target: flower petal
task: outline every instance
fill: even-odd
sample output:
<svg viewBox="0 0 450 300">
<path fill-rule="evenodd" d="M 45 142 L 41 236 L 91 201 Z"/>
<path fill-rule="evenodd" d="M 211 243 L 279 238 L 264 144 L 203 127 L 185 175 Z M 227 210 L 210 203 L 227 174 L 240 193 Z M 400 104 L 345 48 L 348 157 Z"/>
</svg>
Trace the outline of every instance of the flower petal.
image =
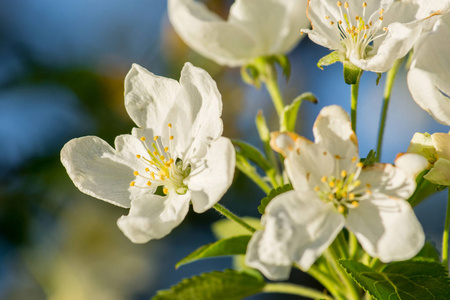
<svg viewBox="0 0 450 300">
<path fill-rule="evenodd" d="M 203 167 L 200 165 L 200 171 L 193 169 L 190 177 L 185 180 L 188 182 L 188 187 L 191 192 L 193 208 L 197 213 L 201 213 L 207 210 L 217 203 L 229 188 L 233 179 L 235 164 L 235 150 L 229 139 L 222 137 L 217 140 L 212 142 L 206 154 Z"/>
<path fill-rule="evenodd" d="M 314 192 L 299 193 L 295 191 L 289 191 L 274 198 L 267 207 L 264 222 L 265 227 L 261 234 L 252 239 L 249 245 L 248 252 L 250 256 L 246 259 L 247 265 L 260 269 L 269 279 L 278 280 L 285 279 L 289 275 L 285 267 L 296 261 L 303 270 L 308 270 L 315 261 L 332 242 L 344 225 L 345 220 L 343 216 L 335 211 L 333 205 L 323 203 Z"/>
<path fill-rule="evenodd" d="M 439 158 L 433 166 L 433 167 L 425 176 L 424 174 L 424 178 L 433 183 L 441 185 L 450 186 L 450 160 L 443 158 Z"/>
<path fill-rule="evenodd" d="M 391 199 L 387 197 L 365 201 L 361 201 L 358 207 L 350 210 L 347 219 L 346 227 L 355 234 L 365 251 L 370 255 L 375 257 L 379 257 L 381 261 L 386 263 L 397 260 L 404 260 L 409 259 L 416 255 L 423 246 L 425 238 L 423 230 L 410 205 L 407 201 Z"/>
<path fill-rule="evenodd" d="M 222 109 L 222 105 L 221 96 L 218 90 L 215 82 L 205 70 L 195 67 L 191 63 L 186 63 L 183 68 L 181 74 L 180 82 L 182 89 L 172 110 L 167 118 L 166 123 L 171 123 L 173 126 L 174 143 L 178 153 L 183 157 L 201 157 L 205 155 L 206 147 L 210 142 L 220 137 L 223 131 L 223 123 L 221 119 Z M 164 136 L 168 136 L 168 129 L 166 124 Z"/>
<path fill-rule="evenodd" d="M 322 145 L 322 147 L 329 150 L 333 156 L 343 161 L 342 166 L 349 166 L 354 157 L 359 158 L 358 151 L 358 144 L 356 136 L 352 129 L 348 114 L 340 107 L 336 105 L 332 105 L 323 108 L 319 114 L 314 124 L 313 131 L 315 139 L 315 143 Z"/>
<path fill-rule="evenodd" d="M 117 222 L 118 226 L 129 239 L 134 243 L 145 243 L 152 239 L 160 239 L 168 234 L 183 221 L 189 209 L 189 201 L 190 197 L 189 193 L 183 195 L 179 195 L 175 193 L 169 193 L 169 195 L 164 197 L 156 195 L 148 194 L 137 198 L 132 201 L 130 210 L 128 215 L 120 217 Z"/>
<path fill-rule="evenodd" d="M 66 169 L 69 176 L 80 191 L 91 196 L 122 207 L 130 207 L 130 182 L 134 180 L 133 169 L 123 163 L 113 159 L 116 155 L 116 151 L 107 143 L 98 137 L 92 136 L 88 136 L 80 138 L 74 139 L 65 144 L 61 152 L 61 161 Z"/>
<path fill-rule="evenodd" d="M 372 193 L 385 195 L 400 199 L 408 199 L 413 193 L 416 186 L 415 177 L 406 171 L 398 167 L 388 164 L 377 163 L 371 166 L 364 167 L 359 177 L 362 186 L 366 186 Z"/>
<path fill-rule="evenodd" d="M 434 146 L 436 150 L 437 154 L 439 158 L 444 158 L 450 160 L 450 135 L 446 133 L 434 133 L 431 137 Z"/>
<path fill-rule="evenodd" d="M 450 125 L 450 58 L 447 54 L 450 44 L 450 13 L 440 19 L 436 24 L 432 32 L 424 35 L 417 43 L 414 49 L 414 53 L 410 70 L 407 79 L 409 89 L 413 98 L 420 107 L 426 111 L 438 122 L 445 125 Z"/>
<path fill-rule="evenodd" d="M 419 154 L 425 157 L 429 162 L 433 163 L 436 161 L 437 157 L 437 153 L 430 134 L 426 133 L 420 133 L 418 132 L 414 134 L 414 135 L 407 150 L 408 153 L 414 153 Z"/>
<path fill-rule="evenodd" d="M 256 56 L 254 52 L 257 46 L 257 40 L 239 26 L 241 25 L 223 21 L 218 15 L 209 11 L 204 4 L 193 0 L 169 0 L 168 5 L 169 18 L 171 23 L 184 42 L 190 47 L 202 55 L 222 65 L 226 65 L 232 67 L 243 65 Z"/>
<path fill-rule="evenodd" d="M 177 81 L 165 77 L 157 76 L 137 64 L 134 64 L 125 79 L 125 107 L 132 120 L 140 127 L 152 128 L 156 131 L 159 132 L 173 104 L 180 89 L 180 85 Z"/>
<path fill-rule="evenodd" d="M 416 178 L 418 174 L 429 167 L 430 165 L 427 159 L 423 156 L 418 154 L 412 153 L 405 153 L 398 157 L 395 161 L 395 166 L 398 167 L 403 170 L 410 174 L 413 178 Z"/>
</svg>

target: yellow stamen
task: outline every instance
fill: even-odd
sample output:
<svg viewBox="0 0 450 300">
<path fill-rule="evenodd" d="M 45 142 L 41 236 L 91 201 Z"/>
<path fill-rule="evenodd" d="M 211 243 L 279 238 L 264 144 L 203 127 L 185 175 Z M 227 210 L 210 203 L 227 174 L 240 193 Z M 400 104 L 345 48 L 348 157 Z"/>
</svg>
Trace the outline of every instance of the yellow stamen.
<svg viewBox="0 0 450 300">
<path fill-rule="evenodd" d="M 327 176 L 323 176 L 321 179 L 322 182 L 326 182 L 327 180 Z"/>
<path fill-rule="evenodd" d="M 168 125 L 169 128 L 172 128 L 172 124 L 170 122 Z"/>
<path fill-rule="evenodd" d="M 166 158 L 162 155 L 161 154 L 160 158 L 163 162 L 165 159 Z"/>
<path fill-rule="evenodd" d="M 139 174 L 139 172 L 137 171 L 135 171 L 133 172 L 134 176 L 138 176 Z"/>
<path fill-rule="evenodd" d="M 358 207 L 359 206 L 359 202 L 357 201 L 352 201 L 351 203 L 354 207 Z"/>
<path fill-rule="evenodd" d="M 367 188 L 371 188 L 371 184 L 367 183 L 366 186 Z"/>
<path fill-rule="evenodd" d="M 154 179 L 155 181 L 155 173 L 153 172 L 151 172 L 150 175 L 153 181 Z"/>
<path fill-rule="evenodd" d="M 361 168 L 365 165 L 361 162 L 360 162 L 356 165 L 358 168 Z"/>
<path fill-rule="evenodd" d="M 146 139 L 143 135 L 140 139 L 141 141 L 145 141 Z"/>
<path fill-rule="evenodd" d="M 342 170 L 341 173 L 341 177 L 346 177 L 347 175 L 347 174 L 346 170 Z"/>
<path fill-rule="evenodd" d="M 153 151 L 153 153 L 156 157 L 158 154 L 158 152 L 156 151 L 157 150 Z"/>
<path fill-rule="evenodd" d="M 136 156 L 137 158 L 141 158 L 141 155 L 137 154 Z"/>
<path fill-rule="evenodd" d="M 341 1 L 337 1 L 337 6 L 339 7 L 343 6 L 342 5 Z"/>
<path fill-rule="evenodd" d="M 379 19 L 381 21 L 383 21 L 383 16 L 380 16 Z"/>
<path fill-rule="evenodd" d="M 135 182 L 133 181 L 131 182 L 130 183 L 131 188 L 132 187 L 135 186 Z"/>
<path fill-rule="evenodd" d="M 331 193 L 330 195 L 329 193 L 328 198 L 330 201 L 334 199 L 334 197 Z"/>
<path fill-rule="evenodd" d="M 329 184 L 330 187 L 333 188 L 335 187 L 335 182 L 334 181 L 330 181 Z"/>
<path fill-rule="evenodd" d="M 315 186 L 314 189 L 316 192 L 320 191 L 320 188 L 317 186 Z"/>
<path fill-rule="evenodd" d="M 163 192 L 164 194 L 168 194 L 168 188 L 163 188 Z"/>
<path fill-rule="evenodd" d="M 174 138 L 174 136 L 170 136 L 170 140 L 173 140 Z"/>
<path fill-rule="evenodd" d="M 349 6 L 348 2 L 345 2 L 344 5 L 345 8 L 348 8 Z"/>
<path fill-rule="evenodd" d="M 147 184 L 147 186 L 151 186 L 152 182 L 151 184 L 151 181 L 148 181 Z"/>
<path fill-rule="evenodd" d="M 369 195 L 373 194 L 372 193 L 372 191 L 368 189 L 367 188 L 366 193 Z"/>
<path fill-rule="evenodd" d="M 145 168 L 145 172 L 149 172 L 150 171 L 149 168 Z"/>
<path fill-rule="evenodd" d="M 365 7 L 363 8 L 367 7 L 367 3 L 365 2 L 363 2 L 362 5 L 362 7 Z"/>
<path fill-rule="evenodd" d="M 155 140 L 153 141 L 157 141 L 159 137 L 160 136 L 155 136 L 153 139 Z"/>
<path fill-rule="evenodd" d="M 354 187 L 356 187 L 360 186 L 361 182 L 360 180 L 357 180 L 353 182 Z"/>
<path fill-rule="evenodd" d="M 384 9 L 381 9 L 379 13 L 381 15 L 384 13 Z"/>
<path fill-rule="evenodd" d="M 167 147 L 165 147 L 164 150 L 166 152 L 170 149 Z"/>
<path fill-rule="evenodd" d="M 355 194 L 354 193 L 350 193 L 349 195 L 349 199 L 352 200 L 356 199 L 355 198 Z"/>
<path fill-rule="evenodd" d="M 342 205 L 338 207 L 338 212 L 342 214 L 343 212 L 344 214 L 345 210 L 344 205 L 343 207 Z"/>
</svg>

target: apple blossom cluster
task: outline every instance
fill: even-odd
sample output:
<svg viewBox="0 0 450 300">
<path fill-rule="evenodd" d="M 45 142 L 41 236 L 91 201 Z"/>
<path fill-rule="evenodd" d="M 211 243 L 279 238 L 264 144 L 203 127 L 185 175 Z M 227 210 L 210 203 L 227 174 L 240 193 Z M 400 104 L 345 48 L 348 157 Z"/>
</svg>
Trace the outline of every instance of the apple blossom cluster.
<svg viewBox="0 0 450 300">
<path fill-rule="evenodd" d="M 342 1 L 322 0 L 236 0 L 231 6 L 226 20 L 208 9 L 206 4 L 193 0 L 168 0 L 168 13 L 171 24 L 182 40 L 195 51 L 221 65 L 242 68 L 244 81 L 253 84 L 263 82 L 270 94 L 280 119 L 280 129 L 270 131 L 261 112 L 255 119 L 265 153 L 248 144 L 223 137 L 222 100 L 215 82 L 207 72 L 189 63 L 184 64 L 179 81 L 155 75 L 135 63 L 125 78 L 125 108 L 136 125 L 131 134 L 117 136 L 114 148 L 98 137 L 88 136 L 71 140 L 61 150 L 61 160 L 75 186 L 83 193 L 129 210 L 116 224 L 133 243 L 143 243 L 166 236 L 183 221 L 191 205 L 197 214 L 213 208 L 243 229 L 247 234 L 239 235 L 228 232 L 216 243 L 203 246 L 179 262 L 177 266 L 199 259 L 227 255 L 245 255 L 245 266 L 241 264 L 238 270 L 203 274 L 181 283 L 170 290 L 158 293 L 154 299 L 191 299 L 192 295 L 199 295 L 199 299 L 239 299 L 261 292 L 284 292 L 314 299 L 392 299 L 450 299 L 450 285 L 448 275 L 448 249 L 450 218 L 450 200 L 443 237 L 441 259 L 427 240 L 412 207 L 431 194 L 450 186 L 450 135 L 446 133 L 416 133 L 407 149 L 400 149 L 394 164 L 380 162 L 384 128 L 392 84 L 399 68 L 409 56 L 407 83 L 413 99 L 438 122 L 450 126 L 450 1 L 390 0 Z M 306 32 L 310 40 L 333 51 L 317 63 L 320 67 L 340 61 L 343 65 L 345 82 L 351 85 L 351 118 L 344 108 L 334 105 L 323 107 L 313 126 L 314 143 L 294 132 L 301 100 L 317 101 L 312 93 L 304 93 L 286 106 L 277 82 L 276 63 L 288 74 L 289 64 L 286 56 L 304 36 Z M 355 131 L 359 79 L 364 71 L 387 73 L 385 99 L 380 125 L 377 151 L 361 157 Z M 218 203 L 232 184 L 235 168 L 245 174 L 267 194 L 258 208 L 262 216 L 251 225 Z M 323 285 L 324 292 L 297 285 L 266 283 L 261 274 L 271 280 L 287 280 L 293 267 L 309 273 Z M 413 288 L 419 298 L 409 298 L 408 288 Z"/>
</svg>

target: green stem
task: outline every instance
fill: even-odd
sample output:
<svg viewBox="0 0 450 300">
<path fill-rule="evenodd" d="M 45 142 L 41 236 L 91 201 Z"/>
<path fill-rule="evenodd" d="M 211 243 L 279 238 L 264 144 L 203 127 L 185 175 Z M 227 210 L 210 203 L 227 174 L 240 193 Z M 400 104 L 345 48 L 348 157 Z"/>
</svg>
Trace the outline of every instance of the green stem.
<svg viewBox="0 0 450 300">
<path fill-rule="evenodd" d="M 359 86 L 361 74 L 362 72 L 358 75 L 356 83 L 351 85 L 351 118 L 352 130 L 356 133 L 357 110 L 357 105 Z"/>
<path fill-rule="evenodd" d="M 279 89 L 276 71 L 274 66 L 270 64 L 267 64 L 266 75 L 267 76 L 264 76 L 263 80 L 270 95 L 278 115 L 281 121 L 282 116 L 284 112 L 284 103 L 283 98 Z"/>
<path fill-rule="evenodd" d="M 382 109 L 380 119 L 377 146 L 376 155 L 376 161 L 380 161 L 382 146 L 385 127 L 387 115 L 391 94 L 396 76 L 400 67 L 403 63 L 403 59 L 397 59 L 392 68 L 388 71 L 385 84 L 385 88 L 384 92 Z"/>
<path fill-rule="evenodd" d="M 325 252 L 325 256 L 331 263 L 333 267 L 343 281 L 345 285 L 344 288 L 347 293 L 346 295 L 348 300 L 352 299 L 355 300 L 359 300 L 360 298 L 359 291 L 357 287 L 353 281 L 343 268 L 339 266 L 337 262 L 339 258 L 337 254 L 339 252 L 336 248 L 336 243 L 333 243 Z"/>
<path fill-rule="evenodd" d="M 318 282 L 322 284 L 324 288 L 328 290 L 336 299 L 341 299 L 345 300 L 345 297 L 342 296 L 338 287 L 339 282 L 335 282 L 328 276 L 319 270 L 316 266 L 313 266 L 306 272 L 310 275 L 315 278 Z M 298 265 L 297 268 L 299 268 Z"/>
<path fill-rule="evenodd" d="M 224 216 L 233 221 L 237 223 L 252 233 L 253 233 L 257 230 L 251 226 L 244 221 L 240 218 L 227 209 L 225 207 L 218 203 L 217 203 L 212 207 L 215 209 Z"/>
<path fill-rule="evenodd" d="M 356 256 L 358 251 L 358 242 L 356 237 L 353 233 L 349 231 L 349 255 L 350 259 L 355 259 Z"/>
<path fill-rule="evenodd" d="M 268 194 L 272 189 L 268 183 L 264 180 L 261 177 L 256 171 L 254 168 L 250 168 L 241 164 L 237 161 L 236 164 L 236 168 L 238 169 L 248 177 L 256 184 L 267 194 Z"/>
<path fill-rule="evenodd" d="M 332 300 L 334 299 L 325 294 L 317 290 L 302 286 L 289 283 L 267 283 L 263 289 L 263 292 L 268 293 L 282 293 L 302 296 L 307 298 L 316 299 L 321 299 Z"/>
<path fill-rule="evenodd" d="M 448 195 L 448 199 L 446 215 L 445 223 L 444 228 L 442 246 L 442 263 L 444 264 L 445 268 L 448 268 L 448 260 L 449 236 L 450 216 L 450 190 L 449 188 Z"/>
</svg>

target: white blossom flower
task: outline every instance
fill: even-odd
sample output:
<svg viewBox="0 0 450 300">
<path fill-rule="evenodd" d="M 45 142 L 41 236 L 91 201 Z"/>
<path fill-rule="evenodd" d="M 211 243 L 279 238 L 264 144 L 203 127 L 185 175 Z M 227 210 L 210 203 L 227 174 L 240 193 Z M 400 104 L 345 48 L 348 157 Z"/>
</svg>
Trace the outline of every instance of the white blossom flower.
<svg viewBox="0 0 450 300">
<path fill-rule="evenodd" d="M 318 257 L 327 249 L 344 226 L 355 235 L 366 252 L 384 262 L 408 259 L 414 256 L 424 244 L 424 232 L 409 203 L 405 200 L 415 191 L 415 178 L 405 171 L 390 164 L 377 163 L 371 166 L 364 166 L 359 160 L 357 141 L 347 114 L 338 105 L 323 108 L 314 125 L 315 143 L 292 133 L 275 133 L 271 139 L 272 147 L 285 155 L 286 170 L 294 190 L 276 196 L 267 206 L 262 222 L 264 229 L 255 233 L 247 247 L 246 264 L 259 270 L 270 279 L 277 280 L 287 279 L 293 261 L 304 270 L 308 270 Z"/>
<path fill-rule="evenodd" d="M 420 107 L 426 111 L 438 122 L 445 125 L 450 125 L 450 57 L 448 54 L 450 47 L 450 12 L 438 19 L 431 32 L 424 33 L 414 47 L 413 56 L 411 66 L 407 76 L 408 87 L 414 100 Z"/>
<path fill-rule="evenodd" d="M 202 55 L 222 65 L 233 67 L 244 65 L 259 57 L 288 53 L 301 39 L 300 30 L 310 24 L 305 14 L 307 4 L 307 0 L 238 0 L 231 6 L 228 18 L 226 21 L 216 14 L 208 10 L 204 4 L 193 0 L 168 0 L 169 19 L 174 28 L 187 45 Z"/>
<path fill-rule="evenodd" d="M 131 135 L 119 135 L 115 141 L 115 149 L 98 137 L 90 136 L 74 139 L 68 142 L 61 151 L 61 160 L 74 184 L 83 192 L 89 195 L 122 207 L 130 208 L 129 214 L 118 219 L 118 226 L 130 240 L 136 243 L 142 243 L 165 236 L 184 219 L 189 209 L 190 200 L 196 213 L 204 212 L 218 202 L 231 184 L 234 172 L 235 158 L 234 148 L 229 140 L 221 136 L 223 127 L 221 118 L 222 108 L 221 97 L 213 80 L 207 72 L 186 62 L 181 74 L 180 82 L 167 78 L 156 76 L 138 65 L 133 65 L 125 80 L 125 104 L 128 114 L 139 127 L 133 129 Z M 154 194 L 159 186 L 164 196 Z"/>
<path fill-rule="evenodd" d="M 344 2 L 333 0 L 310 0 L 307 13 L 312 25 L 313 30 L 302 30 L 308 34 L 310 39 L 318 44 L 340 52 L 340 61 L 349 61 L 355 66 L 361 69 L 380 73 L 388 71 L 396 60 L 403 57 L 407 54 L 419 37 L 422 30 L 419 20 L 424 18 L 423 14 L 428 11 L 419 3 L 424 1 L 398 1 L 392 0 L 372 1 L 352 0 Z"/>
<path fill-rule="evenodd" d="M 435 133 L 431 135 L 427 133 L 415 133 L 408 149 L 408 153 L 412 153 L 419 154 L 427 160 L 431 165 L 430 171 L 424 175 L 424 178 L 435 184 L 450 186 L 450 135 L 446 133 Z M 410 166 L 413 162 L 409 158 L 408 163 Z"/>
</svg>

